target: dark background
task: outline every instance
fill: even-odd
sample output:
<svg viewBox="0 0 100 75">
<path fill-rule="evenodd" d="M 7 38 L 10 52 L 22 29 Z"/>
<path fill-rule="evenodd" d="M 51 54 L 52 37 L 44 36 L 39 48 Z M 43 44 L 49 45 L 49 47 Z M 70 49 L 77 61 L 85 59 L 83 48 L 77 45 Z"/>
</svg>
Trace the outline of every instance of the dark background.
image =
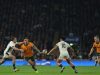
<svg viewBox="0 0 100 75">
<path fill-rule="evenodd" d="M 45 48 L 46 48 L 49 50 L 53 47 L 55 43 L 57 43 L 60 36 L 63 35 L 67 37 L 68 37 L 70 33 L 73 34 L 73 37 L 78 37 L 79 39 L 75 47 L 76 51 L 76 53 L 80 53 L 85 57 L 86 57 L 92 45 L 93 41 L 93 36 L 99 34 L 100 34 L 100 0 L 0 0 L 0 50 L 2 55 L 4 48 L 5 50 L 6 45 L 9 41 L 12 36 L 16 36 L 18 39 L 18 41 L 22 41 L 23 38 L 27 37 L 37 45 L 41 50 Z"/>
</svg>

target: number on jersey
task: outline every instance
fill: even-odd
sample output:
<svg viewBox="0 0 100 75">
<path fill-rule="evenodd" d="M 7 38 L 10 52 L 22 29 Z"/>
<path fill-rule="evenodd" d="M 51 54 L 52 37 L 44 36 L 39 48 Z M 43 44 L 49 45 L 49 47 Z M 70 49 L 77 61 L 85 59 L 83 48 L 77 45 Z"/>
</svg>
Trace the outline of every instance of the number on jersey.
<svg viewBox="0 0 100 75">
<path fill-rule="evenodd" d="M 64 42 L 62 45 L 62 48 L 66 48 L 66 46 Z"/>
</svg>

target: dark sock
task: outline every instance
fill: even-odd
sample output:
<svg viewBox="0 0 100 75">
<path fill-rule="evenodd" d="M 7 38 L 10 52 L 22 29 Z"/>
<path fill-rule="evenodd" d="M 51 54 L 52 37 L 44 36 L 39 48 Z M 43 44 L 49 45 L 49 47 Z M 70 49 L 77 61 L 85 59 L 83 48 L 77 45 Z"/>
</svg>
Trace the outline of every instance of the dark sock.
<svg viewBox="0 0 100 75">
<path fill-rule="evenodd" d="M 33 64 L 32 67 L 36 72 L 37 70 Z"/>
<path fill-rule="evenodd" d="M 58 66 L 62 68 L 64 66 L 61 64 Z"/>
<path fill-rule="evenodd" d="M 75 70 L 76 70 L 75 66 L 72 66 L 72 69 Z"/>
<path fill-rule="evenodd" d="M 16 69 L 16 67 L 14 63 L 13 65 L 13 69 Z"/>
<path fill-rule="evenodd" d="M 95 66 L 97 66 L 98 61 L 96 61 Z"/>
<path fill-rule="evenodd" d="M 74 73 L 78 73 L 78 72 L 75 67 L 76 66 L 72 66 L 72 69 L 76 72 Z"/>
</svg>

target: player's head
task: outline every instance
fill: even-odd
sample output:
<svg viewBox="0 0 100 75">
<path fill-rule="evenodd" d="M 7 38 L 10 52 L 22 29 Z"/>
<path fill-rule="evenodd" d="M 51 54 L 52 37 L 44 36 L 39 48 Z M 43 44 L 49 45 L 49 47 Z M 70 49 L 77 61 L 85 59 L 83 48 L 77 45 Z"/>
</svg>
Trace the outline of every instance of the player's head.
<svg viewBox="0 0 100 75">
<path fill-rule="evenodd" d="M 17 38 L 16 37 L 12 37 L 11 40 L 12 41 L 15 43 L 17 42 Z"/>
<path fill-rule="evenodd" d="M 95 36 L 94 37 L 94 41 L 98 43 L 99 42 L 100 42 L 99 36 L 97 35 Z"/>
<path fill-rule="evenodd" d="M 65 37 L 63 35 L 61 38 L 60 36 L 60 41 L 64 41 L 65 39 Z"/>
<path fill-rule="evenodd" d="M 23 41 L 26 46 L 29 42 L 29 39 L 27 38 L 26 37 Z"/>
</svg>

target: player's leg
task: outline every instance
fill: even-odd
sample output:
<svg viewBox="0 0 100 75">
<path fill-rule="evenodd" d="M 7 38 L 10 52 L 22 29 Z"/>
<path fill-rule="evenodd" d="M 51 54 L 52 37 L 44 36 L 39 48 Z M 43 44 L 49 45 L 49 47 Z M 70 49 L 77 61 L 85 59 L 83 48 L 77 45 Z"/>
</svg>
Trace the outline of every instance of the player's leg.
<svg viewBox="0 0 100 75">
<path fill-rule="evenodd" d="M 65 58 L 67 62 L 72 68 L 75 72 L 75 73 L 79 73 L 78 72 L 76 69 L 75 65 L 71 62 L 70 58 L 65 57 Z"/>
<path fill-rule="evenodd" d="M 4 63 L 5 62 L 5 58 L 3 57 L 0 62 L 0 65 Z"/>
<path fill-rule="evenodd" d="M 10 56 L 8 57 L 12 59 L 13 68 L 13 72 L 14 70 L 15 72 L 19 70 L 16 68 L 16 63 L 15 65 L 16 61 L 16 57 L 15 56 L 11 54 L 12 55 L 8 55 Z"/>
<path fill-rule="evenodd" d="M 97 53 L 96 59 L 95 63 L 96 61 L 95 66 L 96 66 L 100 64 L 100 53 Z"/>
<path fill-rule="evenodd" d="M 26 58 L 26 59 L 30 65 L 31 65 L 33 70 L 37 72 L 38 72 L 36 67 L 35 66 L 35 61 L 33 57 L 28 57 L 30 58 Z"/>
<path fill-rule="evenodd" d="M 97 66 L 98 62 L 98 57 L 96 56 L 95 62 L 95 66 Z"/>
<path fill-rule="evenodd" d="M 98 56 L 98 63 L 100 67 L 100 56 Z"/>
<path fill-rule="evenodd" d="M 57 60 L 57 65 L 61 68 L 61 72 L 60 70 L 61 74 L 65 68 L 61 63 L 62 61 L 62 57 L 60 55 L 59 58 Z"/>
<path fill-rule="evenodd" d="M 7 57 L 8 58 L 9 57 L 5 52 L 4 55 L 1 60 L 0 63 L 0 65 L 4 63 Z"/>
<path fill-rule="evenodd" d="M 100 65 L 100 53 L 97 53 L 96 56 L 95 62 L 95 66 Z"/>
<path fill-rule="evenodd" d="M 29 63 L 36 72 L 37 70 L 35 66 L 35 61 L 32 61 L 31 59 L 27 61 L 29 62 Z"/>
<path fill-rule="evenodd" d="M 99 57 L 99 67 L 100 65 L 100 55 Z"/>
</svg>

